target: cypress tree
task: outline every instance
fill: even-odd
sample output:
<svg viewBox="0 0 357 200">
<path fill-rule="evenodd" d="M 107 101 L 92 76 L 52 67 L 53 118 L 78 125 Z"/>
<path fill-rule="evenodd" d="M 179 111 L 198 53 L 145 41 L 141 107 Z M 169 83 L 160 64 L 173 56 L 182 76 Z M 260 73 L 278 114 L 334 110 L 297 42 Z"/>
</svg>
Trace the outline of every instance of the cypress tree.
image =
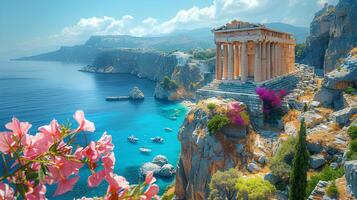
<svg viewBox="0 0 357 200">
<path fill-rule="evenodd" d="M 300 129 L 297 141 L 295 145 L 295 149 L 293 162 L 292 169 L 290 177 L 290 183 L 289 200 L 305 200 L 307 181 L 307 173 L 309 165 L 309 153 L 307 149 L 306 138 L 306 129 L 304 117 L 301 121 Z"/>
</svg>

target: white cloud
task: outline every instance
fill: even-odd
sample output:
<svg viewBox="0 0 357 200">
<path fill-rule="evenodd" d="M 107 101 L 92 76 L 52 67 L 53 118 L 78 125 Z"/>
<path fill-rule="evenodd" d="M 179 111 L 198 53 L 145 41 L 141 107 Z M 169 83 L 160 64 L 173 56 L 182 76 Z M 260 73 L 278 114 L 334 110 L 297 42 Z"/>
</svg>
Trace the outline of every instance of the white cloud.
<svg viewBox="0 0 357 200">
<path fill-rule="evenodd" d="M 153 35 L 168 33 L 178 29 L 190 29 L 204 27 L 213 27 L 222 25 L 233 19 L 254 22 L 283 22 L 303 26 L 308 26 L 313 17 L 314 13 L 326 2 L 330 3 L 334 3 L 338 0 L 212 0 L 211 4 L 205 7 L 200 7 L 194 6 L 187 9 L 179 10 L 173 17 L 163 21 L 152 17 L 148 17 L 140 22 L 135 22 L 135 18 L 130 15 L 126 15 L 119 19 L 107 16 L 101 17 L 82 18 L 74 26 L 65 27 L 57 37 L 73 37 L 77 38 L 85 36 L 96 35 L 121 34 L 128 34 L 136 36 Z"/>
</svg>

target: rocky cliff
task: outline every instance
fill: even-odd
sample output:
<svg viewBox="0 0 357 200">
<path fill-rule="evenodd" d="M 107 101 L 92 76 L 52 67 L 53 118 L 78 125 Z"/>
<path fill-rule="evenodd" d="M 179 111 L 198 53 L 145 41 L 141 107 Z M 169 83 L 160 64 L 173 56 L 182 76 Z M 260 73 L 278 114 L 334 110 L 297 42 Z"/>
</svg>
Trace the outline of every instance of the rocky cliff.
<svg viewBox="0 0 357 200">
<path fill-rule="evenodd" d="M 178 63 L 176 56 L 172 55 L 149 50 L 133 49 L 117 49 L 115 50 L 107 50 L 101 51 L 95 59 L 93 63 L 83 68 L 82 71 L 102 73 L 128 73 L 136 75 L 142 78 L 147 78 L 151 80 L 161 80 L 164 76 L 171 75 L 173 72 L 175 67 Z"/>
<path fill-rule="evenodd" d="M 330 6 L 326 4 L 324 8 L 315 14 L 315 16 L 310 26 L 310 35 L 307 39 L 306 44 L 306 56 L 303 60 L 303 62 L 309 65 L 314 66 L 319 69 L 324 69 L 325 72 L 330 72 L 340 63 L 340 59 L 345 57 L 352 48 L 357 45 L 357 21 L 355 20 L 357 17 L 357 1 L 353 0 L 340 0 L 336 6 Z"/>
<path fill-rule="evenodd" d="M 216 134 L 210 135 L 207 128 L 207 123 L 212 116 L 211 112 L 207 110 L 207 103 L 214 103 L 217 111 L 225 107 L 231 100 L 221 100 L 213 98 L 199 103 L 189 112 L 180 130 L 178 137 L 181 144 L 181 151 L 177 171 L 175 190 L 177 199 L 191 199 L 200 200 L 207 199 L 209 192 L 209 185 L 212 175 L 219 170 L 223 171 L 232 168 L 236 168 L 243 172 L 252 155 L 251 153 L 254 134 L 250 133 L 248 128 L 233 126 L 228 126 L 224 128 Z"/>
<path fill-rule="evenodd" d="M 326 107 L 331 107 L 337 110 L 341 109 L 345 107 L 346 101 L 344 98 L 343 93 L 348 87 L 352 87 L 352 88 L 357 86 L 357 49 L 353 49 L 347 57 L 343 62 L 338 69 L 336 69 L 326 74 L 323 81 L 322 86 L 315 96 L 314 99 L 319 102 Z"/>
</svg>

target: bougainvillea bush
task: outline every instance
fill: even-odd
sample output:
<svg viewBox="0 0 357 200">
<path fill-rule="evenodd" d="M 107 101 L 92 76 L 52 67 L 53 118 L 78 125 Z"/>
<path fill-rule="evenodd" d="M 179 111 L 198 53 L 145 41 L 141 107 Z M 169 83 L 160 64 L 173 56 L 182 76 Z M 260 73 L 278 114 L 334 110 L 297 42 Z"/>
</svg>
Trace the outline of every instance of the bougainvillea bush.
<svg viewBox="0 0 357 200">
<path fill-rule="evenodd" d="M 280 118 L 282 113 L 281 107 L 282 105 L 282 98 L 287 95 L 287 92 L 285 90 L 281 90 L 277 92 L 273 90 L 271 90 L 261 87 L 260 87 L 256 89 L 256 93 L 260 96 L 259 97 L 263 102 L 263 111 L 265 114 L 266 118 L 272 119 Z"/>
<path fill-rule="evenodd" d="M 83 131 L 94 132 L 95 128 L 94 124 L 86 119 L 82 111 L 77 111 L 73 117 L 78 123 L 78 127 L 72 130 L 69 125 L 60 125 L 56 120 L 52 120 L 50 124 L 40 127 L 35 135 L 28 133 L 32 125 L 27 122 L 21 122 L 15 118 L 4 126 L 9 130 L 0 133 L 0 152 L 2 160 L 3 171 L 0 180 L 0 199 L 14 199 L 19 198 L 33 200 L 46 199 L 46 185 L 56 185 L 57 187 L 53 195 L 57 196 L 65 193 L 71 190 L 78 180 L 80 169 L 86 167 L 90 169 L 91 174 L 88 178 L 88 187 L 96 187 L 103 181 L 108 182 L 108 188 L 106 194 L 102 197 L 95 197 L 101 199 L 139 199 L 146 200 L 154 198 L 158 198 L 157 194 L 159 189 L 157 185 L 153 184 L 155 180 L 152 172 L 147 175 L 143 183 L 136 185 L 129 185 L 125 178 L 114 173 L 114 169 L 115 159 L 113 151 L 114 147 L 111 136 L 104 133 L 98 141 L 91 141 L 86 147 L 73 146 L 74 139 L 78 133 Z"/>
<path fill-rule="evenodd" d="M 228 105 L 227 112 L 227 116 L 231 121 L 231 123 L 240 126 L 245 126 L 249 125 L 250 121 L 249 120 L 249 116 L 244 106 L 240 104 L 237 102 L 230 102 Z"/>
</svg>

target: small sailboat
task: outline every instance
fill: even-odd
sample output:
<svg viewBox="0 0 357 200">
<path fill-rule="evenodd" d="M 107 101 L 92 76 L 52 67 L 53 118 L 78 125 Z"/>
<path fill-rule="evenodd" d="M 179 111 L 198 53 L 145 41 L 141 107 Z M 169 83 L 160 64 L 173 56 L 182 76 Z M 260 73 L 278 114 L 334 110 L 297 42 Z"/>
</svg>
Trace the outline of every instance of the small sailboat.
<svg viewBox="0 0 357 200">
<path fill-rule="evenodd" d="M 163 129 L 168 132 L 172 132 L 173 130 L 170 128 L 167 127 Z"/>
<path fill-rule="evenodd" d="M 164 139 L 161 137 L 157 137 L 159 136 L 152 138 L 151 137 L 152 142 L 157 143 L 163 143 Z"/>
<path fill-rule="evenodd" d="M 133 135 L 132 135 L 127 138 L 130 143 L 136 143 L 140 140 L 138 138 Z"/>
<path fill-rule="evenodd" d="M 148 148 L 144 147 L 140 147 L 142 148 L 139 148 L 139 151 L 144 154 L 150 154 L 152 150 Z"/>
</svg>

